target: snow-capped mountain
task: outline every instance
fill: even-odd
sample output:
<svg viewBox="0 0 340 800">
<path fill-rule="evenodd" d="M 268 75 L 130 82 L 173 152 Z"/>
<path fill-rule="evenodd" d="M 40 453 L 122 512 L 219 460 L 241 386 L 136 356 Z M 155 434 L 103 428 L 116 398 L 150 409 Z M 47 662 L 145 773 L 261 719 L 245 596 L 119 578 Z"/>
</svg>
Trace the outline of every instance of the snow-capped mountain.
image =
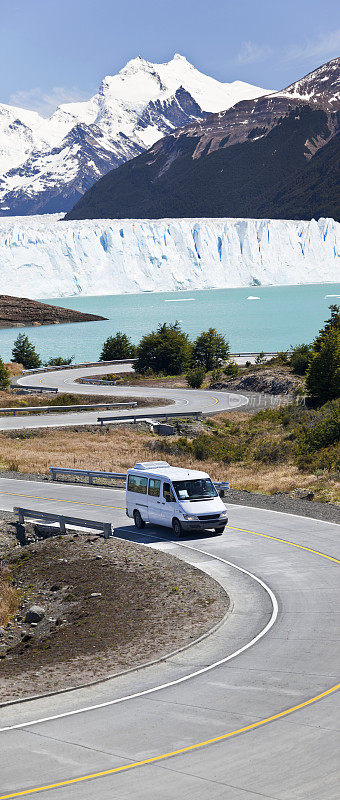
<svg viewBox="0 0 340 800">
<path fill-rule="evenodd" d="M 338 281 L 340 254 L 340 224 L 331 219 L 307 222 L 282 220 L 234 219 L 97 220 L 61 222 L 58 215 L 0 219 L 0 261 L 2 268 L 0 291 L 5 294 L 38 298 L 84 295 L 135 293 L 145 291 L 167 291 L 248 286 L 328 282 Z"/>
<path fill-rule="evenodd" d="M 81 197 L 66 219 L 120 218 L 231 217 L 302 219 L 325 217 L 340 218 L 338 179 L 340 118 L 340 58 L 335 58 L 281 91 L 237 103 L 228 109 L 193 121 L 159 140 L 150 149 L 105 175 Z"/>
<path fill-rule="evenodd" d="M 270 91 L 239 81 L 223 83 L 201 73 L 182 56 L 177 54 L 169 62 L 161 64 L 150 63 L 139 56 L 129 62 L 117 75 L 105 77 L 97 94 L 87 101 L 60 105 L 48 120 L 35 112 L 0 104 L 0 215 L 29 214 L 68 210 L 89 187 L 104 174 L 150 147 L 159 139 L 180 126 L 203 119 L 207 113 L 215 113 L 229 108 L 241 100 L 259 97 Z"/>
</svg>

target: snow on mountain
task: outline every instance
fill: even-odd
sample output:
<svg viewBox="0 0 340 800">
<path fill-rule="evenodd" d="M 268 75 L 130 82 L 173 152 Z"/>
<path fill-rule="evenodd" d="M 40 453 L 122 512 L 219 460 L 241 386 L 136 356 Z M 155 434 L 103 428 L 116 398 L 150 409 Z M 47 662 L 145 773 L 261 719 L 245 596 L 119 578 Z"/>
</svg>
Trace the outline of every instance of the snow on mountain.
<svg viewBox="0 0 340 800">
<path fill-rule="evenodd" d="M 241 100 L 259 97 L 269 91 L 240 81 L 222 83 L 200 72 L 181 55 L 176 54 L 171 61 L 161 64 L 150 63 L 139 56 L 129 62 L 117 75 L 105 77 L 97 94 L 87 101 L 61 104 L 48 120 L 35 112 L 0 104 L 0 215 L 28 214 L 67 210 L 71 208 L 79 197 L 100 177 L 108 171 L 153 145 L 158 139 L 182 125 L 203 118 L 206 113 L 217 112 L 230 107 Z"/>
<path fill-rule="evenodd" d="M 237 219 L 104 220 L 61 222 L 59 215 L 15 217 L 0 220 L 0 262 L 2 266 L 0 294 L 33 298 L 132 293 L 147 291 L 166 291 L 265 285 L 335 282 L 339 279 L 340 224 L 331 219 L 305 221 Z"/>
<path fill-rule="evenodd" d="M 281 91 L 272 93 L 273 98 L 279 97 L 298 100 L 309 103 L 314 103 L 322 106 L 325 110 L 334 111 L 339 106 L 340 96 L 340 85 L 339 58 L 335 58 L 309 73 L 305 76 L 287 87 Z"/>
</svg>

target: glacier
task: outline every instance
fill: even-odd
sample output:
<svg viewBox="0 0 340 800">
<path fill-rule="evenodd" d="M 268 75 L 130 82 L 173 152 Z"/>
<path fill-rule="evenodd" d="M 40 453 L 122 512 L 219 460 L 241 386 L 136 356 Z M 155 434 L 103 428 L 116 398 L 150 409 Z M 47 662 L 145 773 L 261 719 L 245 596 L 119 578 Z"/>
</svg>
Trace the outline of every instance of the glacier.
<svg viewBox="0 0 340 800">
<path fill-rule="evenodd" d="M 265 219 L 227 219 L 89 220 L 66 222 L 58 215 L 0 218 L 0 254 L 1 276 L 0 293 L 36 299 L 53 298 L 81 295 L 98 295 L 271 285 L 335 282 L 339 280 L 340 223 L 330 219 L 304 221 Z"/>
</svg>

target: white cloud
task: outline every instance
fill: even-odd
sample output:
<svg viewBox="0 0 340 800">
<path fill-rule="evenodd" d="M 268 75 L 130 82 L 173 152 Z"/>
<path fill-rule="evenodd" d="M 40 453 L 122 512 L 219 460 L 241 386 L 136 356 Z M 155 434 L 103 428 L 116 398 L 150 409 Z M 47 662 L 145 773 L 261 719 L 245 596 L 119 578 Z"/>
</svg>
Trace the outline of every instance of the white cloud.
<svg viewBox="0 0 340 800">
<path fill-rule="evenodd" d="M 304 61 L 313 58 L 318 58 L 320 62 L 325 62 L 338 55 L 340 51 L 340 28 L 326 34 L 322 34 L 315 40 L 309 40 L 290 46 L 283 54 L 283 61 Z"/>
<path fill-rule="evenodd" d="M 257 62 L 262 61 L 266 59 L 272 55 L 272 49 L 268 46 L 264 45 L 260 45 L 254 42 L 250 41 L 244 41 L 241 45 L 241 47 L 235 59 L 236 63 L 241 64 L 248 64 Z"/>
<path fill-rule="evenodd" d="M 63 103 L 82 101 L 88 99 L 88 95 L 86 95 L 76 87 L 67 88 L 58 86 L 46 91 L 39 87 L 28 90 L 19 90 L 11 95 L 8 102 L 12 105 L 36 111 L 41 115 L 48 118 L 55 110 L 57 106 Z"/>
</svg>

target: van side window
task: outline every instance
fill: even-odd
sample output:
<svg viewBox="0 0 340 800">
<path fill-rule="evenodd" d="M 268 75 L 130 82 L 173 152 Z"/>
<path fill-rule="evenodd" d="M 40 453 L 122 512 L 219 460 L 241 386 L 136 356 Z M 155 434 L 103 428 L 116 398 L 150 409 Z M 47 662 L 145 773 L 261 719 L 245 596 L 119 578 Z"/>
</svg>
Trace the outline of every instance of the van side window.
<svg viewBox="0 0 340 800">
<path fill-rule="evenodd" d="M 167 503 L 168 502 L 175 502 L 175 498 L 173 492 L 171 488 L 170 483 L 164 482 L 163 485 L 163 496 Z"/>
<path fill-rule="evenodd" d="M 147 478 L 145 477 L 129 474 L 128 479 L 127 490 L 130 491 L 141 494 L 147 494 Z"/>
<path fill-rule="evenodd" d="M 150 477 L 149 484 L 148 495 L 155 497 L 159 497 L 160 495 L 160 489 L 161 481 L 157 479 L 151 479 Z"/>
</svg>

